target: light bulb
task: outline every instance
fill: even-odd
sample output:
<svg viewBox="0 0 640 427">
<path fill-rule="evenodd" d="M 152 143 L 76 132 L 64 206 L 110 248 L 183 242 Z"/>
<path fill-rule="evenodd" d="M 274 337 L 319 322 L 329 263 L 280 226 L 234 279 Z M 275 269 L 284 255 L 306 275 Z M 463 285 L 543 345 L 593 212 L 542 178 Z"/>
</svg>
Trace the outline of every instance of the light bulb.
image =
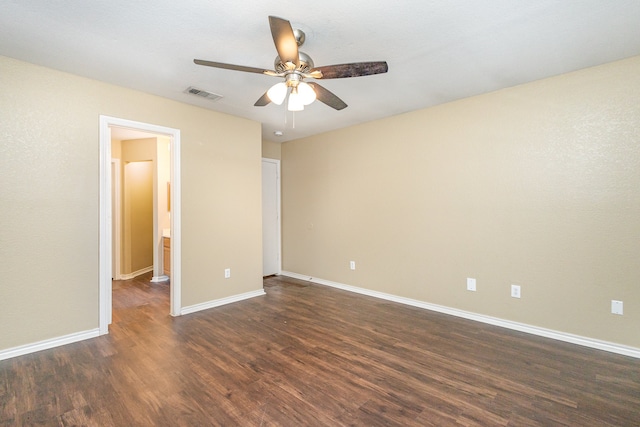
<svg viewBox="0 0 640 427">
<path fill-rule="evenodd" d="M 268 98 L 274 103 L 278 105 L 282 104 L 286 96 L 287 92 L 287 87 L 284 82 L 280 82 L 271 87 L 267 92 Z"/>
<path fill-rule="evenodd" d="M 300 82 L 297 87 L 299 95 L 304 105 L 308 105 L 315 101 L 316 97 L 316 94 L 313 88 L 308 84 L 304 82 Z"/>
<path fill-rule="evenodd" d="M 288 108 L 289 111 L 300 111 L 304 110 L 304 105 L 302 101 L 302 99 L 296 88 L 294 87 L 289 95 Z"/>
</svg>

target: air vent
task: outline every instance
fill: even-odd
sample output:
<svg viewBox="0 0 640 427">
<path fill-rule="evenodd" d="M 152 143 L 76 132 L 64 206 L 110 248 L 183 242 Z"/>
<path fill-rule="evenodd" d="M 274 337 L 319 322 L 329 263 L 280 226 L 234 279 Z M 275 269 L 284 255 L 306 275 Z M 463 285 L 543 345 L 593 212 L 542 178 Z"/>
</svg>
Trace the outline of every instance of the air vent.
<svg viewBox="0 0 640 427">
<path fill-rule="evenodd" d="M 212 101 L 216 101 L 224 96 L 220 95 L 200 89 L 194 87 L 190 87 L 185 90 L 185 93 L 187 93 L 202 97 L 208 99 Z"/>
</svg>

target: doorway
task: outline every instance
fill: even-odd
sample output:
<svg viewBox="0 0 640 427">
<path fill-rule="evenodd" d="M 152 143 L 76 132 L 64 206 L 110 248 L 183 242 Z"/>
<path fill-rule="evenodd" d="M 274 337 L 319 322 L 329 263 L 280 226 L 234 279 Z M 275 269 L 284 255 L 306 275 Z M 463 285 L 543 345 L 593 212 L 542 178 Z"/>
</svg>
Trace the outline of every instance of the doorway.
<svg viewBox="0 0 640 427">
<path fill-rule="evenodd" d="M 112 168 L 111 163 L 112 155 L 111 132 L 112 128 L 122 128 L 134 131 L 160 135 L 169 139 L 170 163 L 170 194 L 165 195 L 170 202 L 170 213 L 171 247 L 170 262 L 171 268 L 170 305 L 170 315 L 175 316 L 181 315 L 181 302 L 180 298 L 181 282 L 181 232 L 180 223 L 181 205 L 180 182 L 180 130 L 106 116 L 100 116 L 100 267 L 99 302 L 100 312 L 99 327 L 101 335 L 108 333 L 108 326 L 111 322 L 112 305 L 111 290 L 111 285 L 113 257 L 112 252 L 114 241 L 113 233 L 114 219 L 112 212 Z"/>
<path fill-rule="evenodd" d="M 123 269 L 115 269 L 113 278 L 126 280 L 153 270 L 152 283 L 167 282 L 169 278 L 165 271 L 170 271 L 168 259 L 165 266 L 163 240 L 170 241 L 170 211 L 168 190 L 170 189 L 170 139 L 166 135 L 156 134 L 118 127 L 110 127 L 111 137 L 112 162 L 121 162 L 123 166 L 121 174 L 121 186 L 116 187 L 123 195 L 120 210 L 113 204 L 114 254 L 114 266 L 119 263 Z M 135 190 L 143 176 L 135 172 L 145 162 L 149 165 L 144 191 L 135 196 L 130 192 Z M 116 232 L 119 220 L 122 224 L 121 232 Z M 112 173 L 112 185 L 116 180 Z"/>
</svg>

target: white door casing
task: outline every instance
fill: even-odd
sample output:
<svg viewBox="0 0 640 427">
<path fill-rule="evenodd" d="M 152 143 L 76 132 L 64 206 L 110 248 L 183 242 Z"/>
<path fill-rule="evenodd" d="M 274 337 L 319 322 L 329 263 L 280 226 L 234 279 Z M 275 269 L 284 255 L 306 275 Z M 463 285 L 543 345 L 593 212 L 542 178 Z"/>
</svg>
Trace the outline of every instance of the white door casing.
<svg viewBox="0 0 640 427">
<path fill-rule="evenodd" d="M 111 126 L 133 129 L 168 136 L 171 140 L 170 148 L 171 152 L 171 221 L 172 239 L 171 262 L 170 310 L 172 316 L 180 316 L 181 306 L 181 213 L 180 168 L 180 130 L 161 126 L 101 115 L 99 127 L 100 131 L 100 204 L 99 275 L 99 329 L 101 335 L 108 333 L 108 326 L 111 322 L 112 303 L 111 299 L 112 251 L 112 200 L 111 187 L 112 183 L 111 172 Z"/>
</svg>

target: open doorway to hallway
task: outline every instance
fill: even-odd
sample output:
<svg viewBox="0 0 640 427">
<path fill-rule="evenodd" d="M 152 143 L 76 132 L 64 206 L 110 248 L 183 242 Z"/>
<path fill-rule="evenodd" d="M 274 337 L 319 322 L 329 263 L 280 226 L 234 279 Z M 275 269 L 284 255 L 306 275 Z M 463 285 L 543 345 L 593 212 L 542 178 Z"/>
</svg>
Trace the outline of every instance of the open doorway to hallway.
<svg viewBox="0 0 640 427">
<path fill-rule="evenodd" d="M 170 138 L 165 135 L 156 134 L 118 127 L 111 127 L 112 185 L 112 249 L 113 279 L 127 280 L 152 271 L 152 282 L 168 281 L 170 272 L 170 257 L 165 257 L 165 252 L 170 253 L 170 237 L 171 233 L 170 214 Z"/>
<path fill-rule="evenodd" d="M 110 117 L 100 116 L 100 143 L 101 147 L 100 182 L 100 333 L 105 335 L 112 320 L 112 279 L 129 279 L 145 274 L 152 274 L 150 282 L 164 283 L 170 274 L 170 314 L 176 316 L 181 314 L 180 289 L 180 173 L 180 130 Z"/>
</svg>

